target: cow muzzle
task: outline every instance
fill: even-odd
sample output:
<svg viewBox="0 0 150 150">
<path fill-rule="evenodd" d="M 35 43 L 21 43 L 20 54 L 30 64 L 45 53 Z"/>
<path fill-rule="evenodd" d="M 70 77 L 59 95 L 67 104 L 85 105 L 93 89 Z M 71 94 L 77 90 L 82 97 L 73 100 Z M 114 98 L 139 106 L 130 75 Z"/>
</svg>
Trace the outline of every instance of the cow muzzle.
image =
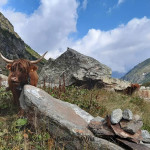
<svg viewBox="0 0 150 150">
<path fill-rule="evenodd" d="M 17 77 L 11 77 L 11 82 L 14 83 L 19 84 L 21 82 L 19 82 Z"/>
</svg>

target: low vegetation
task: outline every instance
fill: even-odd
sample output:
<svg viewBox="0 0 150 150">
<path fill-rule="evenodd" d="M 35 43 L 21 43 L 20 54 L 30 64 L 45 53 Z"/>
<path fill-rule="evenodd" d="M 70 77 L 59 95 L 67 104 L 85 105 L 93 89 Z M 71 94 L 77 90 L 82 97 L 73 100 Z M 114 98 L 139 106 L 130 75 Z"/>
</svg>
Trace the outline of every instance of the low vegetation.
<svg viewBox="0 0 150 150">
<path fill-rule="evenodd" d="M 46 91 L 54 97 L 77 105 L 94 116 L 98 116 L 105 117 L 106 115 L 111 113 L 113 109 L 120 108 L 123 110 L 127 108 L 131 110 L 134 114 L 138 114 L 142 117 L 144 124 L 143 129 L 147 129 L 150 133 L 150 121 L 149 117 L 150 111 L 150 102 L 146 102 L 135 95 L 131 96 L 124 95 L 120 93 L 117 93 L 109 91 L 97 89 L 90 90 L 84 89 L 77 87 L 72 86 L 66 88 L 62 87 L 56 88 L 44 88 L 45 92 Z M 11 100 L 13 95 L 9 92 L 5 92 L 5 88 L 0 88 L 0 150 L 18 150 L 22 149 L 27 150 L 46 150 L 61 149 L 56 146 L 55 141 L 51 137 L 44 127 L 42 127 L 39 129 L 35 129 L 30 125 L 25 117 L 20 117 L 17 108 L 13 105 Z"/>
<path fill-rule="evenodd" d="M 111 113 L 114 109 L 121 108 L 122 110 L 126 109 L 130 109 L 133 113 L 133 114 L 137 114 L 141 116 L 144 124 L 143 129 L 145 129 L 149 131 L 150 133 L 150 121 L 149 117 L 150 113 L 150 102 L 144 100 L 137 96 L 136 93 L 132 96 L 125 95 L 123 94 L 105 90 L 103 89 L 91 89 L 93 90 L 82 89 L 78 87 L 71 86 L 64 89 L 64 87 L 62 88 L 55 88 L 51 89 L 49 88 L 45 89 L 47 92 L 56 98 L 63 100 L 70 103 L 78 105 L 78 106 L 86 111 L 92 115 L 96 117 L 97 116 L 105 117 L 107 115 L 111 114 Z"/>
<path fill-rule="evenodd" d="M 52 149 L 53 146 L 54 148 L 54 141 L 50 136 L 46 129 L 42 127 L 40 129 L 36 129 L 36 130 L 29 124 L 27 118 L 21 117 L 20 116 L 18 112 L 20 111 L 12 104 L 12 94 L 9 92 L 5 92 L 5 90 L 4 88 L 0 88 L 0 150 L 22 150 L 20 149 L 27 150 L 45 150 Z"/>
</svg>

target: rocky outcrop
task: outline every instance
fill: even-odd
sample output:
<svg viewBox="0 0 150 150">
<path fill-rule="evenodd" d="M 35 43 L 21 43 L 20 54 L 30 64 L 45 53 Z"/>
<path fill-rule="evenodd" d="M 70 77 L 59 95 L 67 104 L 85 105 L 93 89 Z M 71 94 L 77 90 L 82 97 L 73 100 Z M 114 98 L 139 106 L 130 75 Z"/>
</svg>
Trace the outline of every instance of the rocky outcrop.
<svg viewBox="0 0 150 150">
<path fill-rule="evenodd" d="M 74 150 L 89 149 L 96 150 L 101 149 L 101 150 L 105 149 L 112 150 L 122 150 L 124 149 L 108 141 L 94 136 L 92 132 L 88 129 L 88 124 L 94 117 L 89 114 L 81 109 L 77 106 L 54 98 L 42 90 L 38 88 L 29 85 L 25 85 L 20 98 L 20 103 L 22 108 L 27 112 L 28 120 L 36 127 L 42 125 L 40 124 L 45 124 L 45 126 L 55 140 L 61 147 L 62 145 L 60 144 L 64 144 L 64 148 L 70 150 Z M 103 120 L 100 116 L 97 120 Z"/>
<path fill-rule="evenodd" d="M 8 19 L 4 17 L 2 13 L 0 13 L 0 51 L 3 55 L 9 59 L 14 59 L 23 58 L 31 60 L 34 60 L 40 57 L 40 55 L 33 50 L 26 44 L 24 42 L 14 30 L 14 28 L 12 24 L 10 23 Z M 6 75 L 7 73 L 7 69 L 6 71 L 5 65 L 6 65 L 0 57 L 0 69 L 2 69 L 2 73 Z M 40 69 L 46 61 L 42 60 L 39 64 Z"/>
<path fill-rule="evenodd" d="M 72 49 L 68 48 L 67 51 L 60 56 L 56 59 L 54 60 L 50 59 L 46 65 L 42 68 L 40 75 L 40 79 L 42 82 L 43 78 L 47 83 L 49 82 L 54 84 L 57 85 L 61 82 L 65 82 L 65 86 L 71 85 L 75 85 L 84 87 L 89 88 L 98 87 L 102 88 L 102 87 L 115 89 L 116 90 L 121 90 L 126 88 L 131 85 L 129 84 L 131 83 L 117 79 L 115 79 L 111 78 L 111 73 L 112 73 L 110 68 L 103 64 L 102 64 L 93 58 L 84 55 Z"/>
<path fill-rule="evenodd" d="M 122 90 L 126 89 L 126 88 L 131 86 L 131 83 L 126 81 L 114 78 L 103 77 L 102 80 L 101 80 L 104 85 L 105 88 L 114 90 L 118 91 L 122 91 Z"/>
<path fill-rule="evenodd" d="M 67 51 L 57 58 L 58 59 L 53 60 L 49 60 L 49 62 L 41 71 L 40 75 L 40 79 L 46 78 L 48 80 L 46 81 L 51 80 L 53 83 L 58 84 L 59 84 L 59 80 L 63 81 L 64 78 L 65 80 L 66 85 L 70 85 L 74 84 L 78 85 L 87 84 L 93 84 L 93 82 L 102 79 L 103 76 L 110 77 L 111 75 L 111 69 L 105 65 L 102 64 L 93 58 L 86 56 L 72 49 L 68 48 Z"/>
</svg>

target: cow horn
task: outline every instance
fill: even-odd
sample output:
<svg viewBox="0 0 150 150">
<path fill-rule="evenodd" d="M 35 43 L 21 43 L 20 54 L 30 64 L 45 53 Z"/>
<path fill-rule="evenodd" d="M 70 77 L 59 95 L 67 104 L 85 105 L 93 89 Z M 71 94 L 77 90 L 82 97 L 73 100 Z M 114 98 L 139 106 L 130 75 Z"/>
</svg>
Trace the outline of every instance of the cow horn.
<svg viewBox="0 0 150 150">
<path fill-rule="evenodd" d="M 42 60 L 46 54 L 48 52 L 45 52 L 39 59 L 34 61 L 30 61 L 31 64 L 36 64 Z"/>
<path fill-rule="evenodd" d="M 0 55 L 4 61 L 6 61 L 7 63 L 11 63 L 15 60 L 10 60 L 6 58 L 0 53 Z"/>
</svg>

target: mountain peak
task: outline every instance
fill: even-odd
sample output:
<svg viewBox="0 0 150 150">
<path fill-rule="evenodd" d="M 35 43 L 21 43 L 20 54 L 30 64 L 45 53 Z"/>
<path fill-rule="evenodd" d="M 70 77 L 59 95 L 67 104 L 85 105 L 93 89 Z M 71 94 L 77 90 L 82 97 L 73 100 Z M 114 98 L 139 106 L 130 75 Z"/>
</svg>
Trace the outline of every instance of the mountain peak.
<svg viewBox="0 0 150 150">
<path fill-rule="evenodd" d="M 18 34 L 14 31 L 14 27 L 13 26 L 7 18 L 5 18 L 5 17 L 0 11 L 0 28 L 4 30 L 6 30 L 13 34 L 18 38 L 20 38 Z"/>
</svg>

